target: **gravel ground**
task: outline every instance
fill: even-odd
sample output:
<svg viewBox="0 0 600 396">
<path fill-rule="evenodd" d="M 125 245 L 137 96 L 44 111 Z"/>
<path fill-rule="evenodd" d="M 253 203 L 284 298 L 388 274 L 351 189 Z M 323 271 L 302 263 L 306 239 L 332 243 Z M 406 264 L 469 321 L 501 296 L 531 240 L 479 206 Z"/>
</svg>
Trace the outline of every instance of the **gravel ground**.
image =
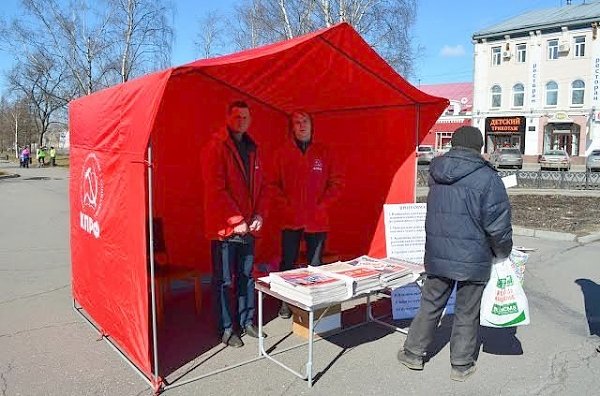
<svg viewBox="0 0 600 396">
<path fill-rule="evenodd" d="M 517 195 L 509 195 L 512 207 L 513 225 L 531 229 L 537 229 L 571 233 L 580 236 L 600 232 L 600 197 L 560 195 L 519 194 Z M 417 197 L 417 202 L 426 202 L 426 196 Z"/>
<path fill-rule="evenodd" d="M 522 227 L 572 233 L 580 236 L 600 231 L 600 197 L 579 197 L 559 195 L 511 195 L 510 198 L 513 210 L 513 224 Z"/>
</svg>

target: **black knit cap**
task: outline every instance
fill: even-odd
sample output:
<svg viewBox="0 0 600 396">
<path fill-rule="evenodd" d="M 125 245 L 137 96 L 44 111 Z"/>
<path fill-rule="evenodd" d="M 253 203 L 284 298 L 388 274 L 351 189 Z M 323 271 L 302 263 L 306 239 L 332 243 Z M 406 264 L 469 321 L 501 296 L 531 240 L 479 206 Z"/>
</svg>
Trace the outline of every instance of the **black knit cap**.
<svg viewBox="0 0 600 396">
<path fill-rule="evenodd" d="M 455 130 L 452 137 L 451 142 L 452 147 L 459 147 L 468 148 L 480 152 L 483 146 L 483 139 L 481 131 L 477 128 L 470 126 L 463 126 Z"/>
</svg>

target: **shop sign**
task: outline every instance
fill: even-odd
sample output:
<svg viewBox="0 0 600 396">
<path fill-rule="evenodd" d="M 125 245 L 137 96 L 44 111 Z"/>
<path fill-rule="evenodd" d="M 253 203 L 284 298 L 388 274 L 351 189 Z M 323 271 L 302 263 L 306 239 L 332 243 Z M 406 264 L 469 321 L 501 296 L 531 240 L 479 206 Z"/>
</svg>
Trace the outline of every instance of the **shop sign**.
<svg viewBox="0 0 600 396">
<path fill-rule="evenodd" d="M 512 117 L 490 117 L 486 118 L 485 123 L 485 132 L 489 134 L 502 133 L 514 133 L 516 134 L 525 132 L 526 119 L 522 116 L 516 116 Z"/>
<path fill-rule="evenodd" d="M 593 87 L 592 91 L 593 101 L 593 105 L 597 105 L 600 104 L 600 57 L 599 59 L 598 57 L 594 59 L 593 76 Z"/>
<path fill-rule="evenodd" d="M 531 90 L 530 101 L 532 106 L 535 107 L 537 100 L 537 84 L 538 70 L 537 63 L 533 62 L 531 70 L 531 75 L 530 79 L 531 83 Z"/>
<path fill-rule="evenodd" d="M 556 112 L 549 118 L 548 122 L 552 122 L 556 123 L 557 122 L 568 123 L 573 122 L 573 121 L 566 112 Z"/>
</svg>

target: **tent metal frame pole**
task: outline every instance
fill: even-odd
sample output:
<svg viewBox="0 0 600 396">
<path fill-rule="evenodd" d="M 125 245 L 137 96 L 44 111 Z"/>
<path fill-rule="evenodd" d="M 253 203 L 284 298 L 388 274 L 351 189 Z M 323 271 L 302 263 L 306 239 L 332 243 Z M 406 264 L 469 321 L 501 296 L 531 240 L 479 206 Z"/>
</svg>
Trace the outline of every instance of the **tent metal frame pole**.
<svg viewBox="0 0 600 396">
<path fill-rule="evenodd" d="M 148 237 L 150 270 L 151 306 L 152 325 L 153 355 L 153 367 L 155 379 L 159 379 L 158 353 L 157 332 L 156 296 L 155 283 L 155 268 L 153 239 L 153 214 L 152 165 L 152 148 L 150 142 L 148 145 L 147 152 L 148 196 Z"/>
<path fill-rule="evenodd" d="M 418 155 L 419 137 L 420 115 L 420 104 L 416 104 L 416 115 L 415 120 L 416 118 L 415 133 L 415 175 L 414 182 L 415 180 L 414 191 L 414 203 L 418 202 L 417 201 L 418 176 Z"/>
<path fill-rule="evenodd" d="M 88 318 L 80 311 L 84 308 L 76 306 L 76 300 L 72 298 L 72 307 L 75 312 L 94 330 L 100 335 L 102 340 L 103 340 L 125 361 L 152 389 L 154 386 L 150 378 L 149 378 L 118 348 L 109 337 L 102 333 L 102 331 Z"/>
</svg>

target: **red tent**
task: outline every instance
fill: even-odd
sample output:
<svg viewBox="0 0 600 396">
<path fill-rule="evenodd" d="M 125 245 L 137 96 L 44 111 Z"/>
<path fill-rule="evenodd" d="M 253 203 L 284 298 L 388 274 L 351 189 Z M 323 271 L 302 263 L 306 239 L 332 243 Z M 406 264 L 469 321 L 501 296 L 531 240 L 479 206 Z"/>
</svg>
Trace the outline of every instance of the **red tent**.
<svg viewBox="0 0 600 396">
<path fill-rule="evenodd" d="M 249 103 L 253 119 L 249 132 L 258 142 L 264 161 L 286 137 L 289 113 L 299 108 L 313 114 L 315 138 L 328 142 L 344 160 L 346 172 L 346 189 L 340 203 L 333 209 L 328 248 L 348 256 L 363 254 L 385 255 L 382 214 L 383 203 L 413 202 L 415 185 L 415 148 L 448 104 L 447 100 L 425 94 L 412 86 L 399 75 L 346 23 L 294 39 L 214 59 L 202 60 L 145 76 L 73 101 L 70 106 L 71 168 L 70 186 L 72 281 L 74 298 L 93 320 L 103 334 L 108 335 L 143 374 L 157 386 L 160 376 L 153 356 L 151 295 L 148 218 L 161 217 L 165 242 L 172 262 L 197 266 L 210 271 L 209 246 L 203 234 L 203 197 L 199 156 L 208 136 L 224 124 L 226 104 L 233 100 L 242 99 Z M 279 249 L 277 219 L 274 215 L 265 220 L 266 229 L 257 248 L 257 262 L 276 262 Z"/>
</svg>

